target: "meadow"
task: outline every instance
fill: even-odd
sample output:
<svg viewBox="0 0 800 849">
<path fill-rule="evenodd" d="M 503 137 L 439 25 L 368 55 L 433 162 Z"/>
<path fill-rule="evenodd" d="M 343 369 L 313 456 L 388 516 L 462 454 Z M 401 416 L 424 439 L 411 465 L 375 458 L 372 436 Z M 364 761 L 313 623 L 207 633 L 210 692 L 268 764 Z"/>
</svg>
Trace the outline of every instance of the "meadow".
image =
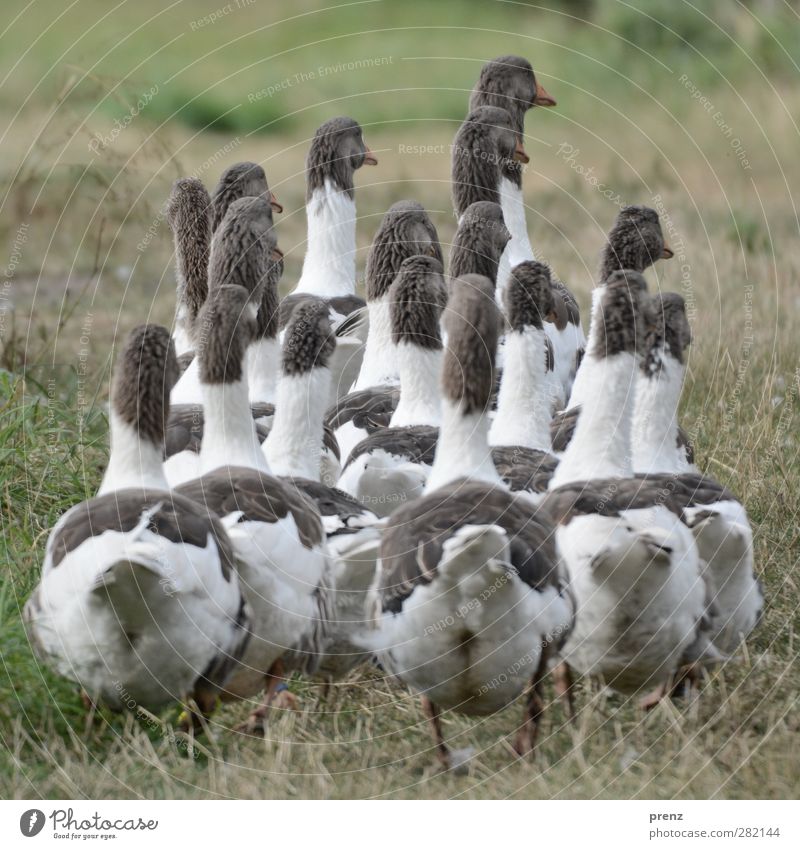
<svg viewBox="0 0 800 849">
<path fill-rule="evenodd" d="M 0 797 L 147 798 L 796 798 L 800 788 L 796 751 L 798 703 L 800 431 L 800 259 L 797 212 L 800 18 L 793 3 L 590 2 L 547 3 L 365 0 L 322 8 L 315 2 L 121 0 L 29 3 L 6 2 L 0 28 L 0 243 L 3 247 L 0 315 Z M 208 735 L 192 739 L 176 730 L 177 709 L 159 716 L 100 712 L 88 720 L 75 688 L 35 662 L 19 614 L 37 579 L 48 531 L 65 508 L 94 493 L 107 457 L 107 383 L 116 344 L 144 320 L 171 324 L 174 308 L 172 242 L 161 208 L 175 177 L 195 173 L 210 187 L 226 166 L 244 159 L 260 162 L 286 211 L 277 219 L 287 288 L 297 279 L 305 247 L 303 160 L 315 126 L 336 113 L 355 116 L 381 164 L 357 173 L 359 272 L 380 217 L 391 202 L 411 196 L 430 209 L 446 254 L 455 229 L 449 186 L 450 147 L 482 61 L 509 52 L 527 56 L 559 106 L 528 113 L 525 145 L 531 158 L 524 179 L 531 242 L 579 297 L 585 318 L 603 239 L 622 203 L 644 203 L 656 208 L 676 257 L 648 271 L 649 287 L 683 293 L 694 333 L 680 418 L 695 444 L 700 466 L 742 497 L 754 525 L 757 565 L 767 597 L 764 621 L 740 653 L 710 674 L 698 698 L 664 703 L 645 716 L 633 704 L 579 682 L 577 722 L 569 725 L 559 704 L 549 704 L 535 760 L 516 762 L 507 741 L 521 722 L 521 704 L 483 720 L 448 715 L 445 732 L 454 745 L 477 748 L 468 776 L 439 775 L 419 702 L 374 668 L 360 669 L 325 696 L 315 685 L 295 680 L 301 710 L 276 716 L 262 742 L 229 731 L 249 710 L 241 703 L 215 713 Z"/>
</svg>

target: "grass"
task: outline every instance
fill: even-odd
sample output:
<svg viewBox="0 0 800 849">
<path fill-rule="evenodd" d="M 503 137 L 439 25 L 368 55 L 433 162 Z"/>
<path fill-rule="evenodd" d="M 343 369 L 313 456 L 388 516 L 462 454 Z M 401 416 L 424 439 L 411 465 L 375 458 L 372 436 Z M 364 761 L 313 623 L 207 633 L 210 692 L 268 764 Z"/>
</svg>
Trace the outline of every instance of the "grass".
<svg viewBox="0 0 800 849">
<path fill-rule="evenodd" d="M 83 18 L 73 13 L 49 31 L 24 14 L 13 31 L 16 52 L 3 54 L 0 77 L 20 58 L 0 97 L 16 108 L 29 92 L 31 98 L 9 127 L 0 183 L 0 236 L 7 247 L 6 274 L 0 281 L 0 486 L 0 738 L 0 797 L 154 797 L 795 798 L 800 789 L 794 751 L 798 730 L 798 565 L 800 344 L 793 329 L 800 298 L 797 213 L 792 188 L 800 183 L 795 122 L 800 102 L 782 47 L 745 13 L 719 19 L 741 44 L 764 51 L 726 77 L 738 54 L 702 26 L 700 54 L 631 18 L 622 6 L 595 12 L 590 28 L 511 4 L 442 3 L 435 13 L 407 4 L 366 4 L 287 23 L 279 35 L 261 34 L 236 13 L 154 55 L 118 89 L 115 84 L 189 20 L 180 3 L 137 33 L 134 28 L 162 6 L 148 0 L 125 4 L 92 30 L 107 5 L 82 0 Z M 415 196 L 430 209 L 446 246 L 453 237 L 448 148 L 481 57 L 516 50 L 532 57 L 560 106 L 529 115 L 526 145 L 533 159 L 524 181 L 532 241 L 576 292 L 585 311 L 603 237 L 618 210 L 610 196 L 657 206 L 677 257 L 647 272 L 651 287 L 680 291 L 688 300 L 694 335 L 681 414 L 703 467 L 744 499 L 754 525 L 757 563 L 767 594 L 766 618 L 742 654 L 712 674 L 698 702 L 663 705 L 644 718 L 629 703 L 579 687 L 579 723 L 568 728 L 558 704 L 548 709 L 535 763 L 514 763 L 506 742 L 520 721 L 521 705 L 480 721 L 449 715 L 445 730 L 456 746 L 472 744 L 479 751 L 468 777 L 437 775 L 422 714 L 414 698 L 370 669 L 359 671 L 324 700 L 315 685 L 295 681 L 303 712 L 278 717 L 264 742 L 236 738 L 229 730 L 248 710 L 242 703 L 219 711 L 207 736 L 192 742 L 174 731 L 175 712 L 155 718 L 101 712 L 88 727 L 75 689 L 35 663 L 20 623 L 20 609 L 36 581 L 48 530 L 66 508 L 95 491 L 106 459 L 107 371 L 115 341 L 141 320 L 171 321 L 174 304 L 171 242 L 159 210 L 174 177 L 195 171 L 210 185 L 225 166 L 245 158 L 262 162 L 287 212 L 279 218 L 280 244 L 287 253 L 286 285 L 296 279 L 304 251 L 303 160 L 314 125 L 334 112 L 352 111 L 382 163 L 357 175 L 359 268 L 381 213 L 396 199 Z M 316 78 L 284 95 L 247 104 L 253 115 L 278 115 L 289 106 L 306 111 L 267 132 L 253 132 L 251 124 L 197 130 L 249 91 L 334 59 L 349 61 L 369 55 L 393 55 L 395 65 Z M 195 123 L 155 111 L 170 75 L 181 69 L 183 91 L 197 93 L 213 82 L 218 105 Z M 163 83 L 159 96 L 98 157 L 86 147 L 146 84 Z M 260 70 L 247 67 L 289 44 L 314 40 L 325 14 L 325 36 L 343 36 L 328 47 L 291 51 Z M 651 59 L 598 28 L 612 25 L 619 32 L 653 52 Z M 680 13 L 670 24 L 695 44 L 694 19 Z M 387 31 L 365 41 L 346 34 L 376 26 L 378 10 Z M 391 29 L 409 23 L 457 25 L 445 31 Z M 679 78 L 683 73 L 714 107 L 707 112 Z M 411 91 L 381 97 L 367 93 L 387 83 Z M 83 81 L 77 82 L 111 44 L 116 47 Z M 446 54 L 464 59 L 411 61 L 408 57 Z M 196 16 L 225 4 L 192 4 Z M 421 142 L 433 148 L 421 156 L 405 148 Z M 731 143 L 735 137 L 747 154 L 747 169 Z M 788 48 L 790 20 L 777 34 Z M 311 7 L 294 2 L 294 16 Z"/>
</svg>

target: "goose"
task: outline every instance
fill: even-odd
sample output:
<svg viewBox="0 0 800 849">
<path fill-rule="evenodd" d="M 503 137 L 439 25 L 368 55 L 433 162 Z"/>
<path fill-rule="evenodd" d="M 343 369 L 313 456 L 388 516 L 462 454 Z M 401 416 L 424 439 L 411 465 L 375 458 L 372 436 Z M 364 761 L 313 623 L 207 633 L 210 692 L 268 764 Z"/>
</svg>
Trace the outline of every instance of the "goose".
<svg viewBox="0 0 800 849">
<path fill-rule="evenodd" d="M 587 346 L 592 344 L 593 323 L 597 304 L 602 298 L 606 281 L 614 271 L 627 269 L 642 273 L 659 259 L 669 259 L 674 255 L 665 240 L 657 211 L 643 205 L 630 205 L 622 208 L 616 217 L 603 251 L 597 285 L 592 292 L 592 309 Z M 567 408 L 569 410 L 583 403 L 583 396 L 591 379 L 586 377 L 581 364 L 576 374 Z M 557 419 L 553 425 L 559 426 Z"/>
<path fill-rule="evenodd" d="M 239 198 L 230 205 L 222 222 L 215 231 L 212 240 L 209 261 L 208 279 L 221 283 L 259 285 L 266 279 L 272 264 L 283 258 L 277 249 L 272 228 L 273 224 L 271 207 L 263 197 L 248 197 Z M 171 401 L 172 405 L 185 404 L 198 404 L 202 401 L 199 380 L 199 364 L 193 359 L 172 390 Z M 274 375 L 279 354 L 274 349 L 277 343 L 265 342 L 257 343 L 248 361 L 257 375 L 263 370 Z M 236 256 L 219 247 L 226 242 L 236 242 L 239 252 Z M 266 318 L 277 313 L 277 295 L 275 304 L 265 311 Z"/>
<path fill-rule="evenodd" d="M 470 95 L 469 108 L 471 114 L 482 107 L 501 108 L 509 114 L 513 129 L 521 145 L 524 134 L 524 122 L 527 111 L 534 106 L 554 107 L 557 103 L 538 82 L 529 61 L 520 56 L 503 56 L 486 63 L 481 70 L 478 80 Z M 499 192 L 505 218 L 514 240 L 504 257 L 498 284 L 498 298 L 501 298 L 512 265 L 525 260 L 536 258 L 531 247 L 527 232 L 524 201 L 522 191 L 522 170 L 513 159 L 504 158 L 501 163 L 502 175 Z M 526 153 L 522 158 L 523 163 L 528 162 Z"/>
<path fill-rule="evenodd" d="M 178 374 L 174 348 L 167 329 L 150 323 L 133 329 L 116 364 L 111 397 L 111 455 L 98 496 L 72 507 L 58 520 L 47 541 L 41 580 L 25 606 L 24 619 L 32 645 L 40 659 L 60 674 L 78 683 L 90 703 L 102 702 L 119 711 L 132 703 L 153 712 L 174 701 L 193 701 L 204 715 L 209 715 L 225 682 L 244 654 L 249 635 L 250 611 L 242 593 L 231 542 L 220 521 L 184 497 L 170 493 L 161 469 L 161 442 L 170 389 Z"/>
<path fill-rule="evenodd" d="M 644 279 L 637 271 L 616 271 L 607 279 L 592 316 L 592 337 L 582 367 L 592 376 L 587 385 L 584 408 L 574 434 L 555 471 L 540 509 L 547 509 L 557 523 L 556 538 L 577 602 L 576 622 L 560 654 L 569 669 L 601 679 L 613 689 L 624 694 L 641 696 L 643 707 L 653 690 L 660 687 L 686 663 L 719 660 L 706 635 L 708 593 L 695 540 L 666 492 L 632 477 L 630 436 L 633 407 L 632 376 L 638 360 L 647 355 L 648 334 L 653 317 Z"/>
<path fill-rule="evenodd" d="M 544 322 L 553 315 L 555 301 L 549 267 L 537 261 L 524 261 L 513 268 L 504 296 L 507 323 L 504 348 L 504 367 L 497 400 L 497 409 L 488 435 L 495 465 L 504 480 L 513 491 L 525 491 L 537 495 L 546 491 L 548 481 L 558 461 L 550 452 L 550 400 L 546 379 L 550 363 L 548 338 L 544 329 Z"/>
<path fill-rule="evenodd" d="M 197 315 L 205 300 L 207 293 L 207 276 L 211 234 L 210 213 L 211 199 L 201 180 L 190 177 L 176 180 L 172 188 L 167 206 L 166 217 L 173 234 L 176 261 L 177 303 L 175 322 L 174 338 L 177 356 L 185 361 L 194 349 L 194 329 Z"/>
<path fill-rule="evenodd" d="M 272 475 L 257 438 L 256 427 L 249 410 L 245 354 L 251 338 L 256 333 L 256 310 L 249 288 L 220 282 L 212 275 L 209 296 L 199 317 L 204 336 L 198 352 L 205 419 L 200 456 L 202 475 L 175 488 L 176 492 L 221 517 L 235 550 L 244 594 L 252 609 L 251 638 L 243 658 L 226 685 L 223 699 L 249 698 L 264 690 L 263 700 L 238 729 L 247 733 L 259 733 L 270 709 L 279 703 L 290 705 L 294 700 L 288 692 L 276 700 L 288 668 L 294 665 L 312 665 L 317 654 L 320 613 L 317 592 L 328 565 L 321 519 L 313 503 L 295 488 Z M 237 253 L 233 243 L 226 243 L 226 251 Z"/>
<path fill-rule="evenodd" d="M 439 377 L 442 345 L 439 321 L 446 299 L 446 289 L 441 264 L 431 256 L 415 256 L 405 259 L 388 293 L 392 339 L 400 376 L 400 397 L 387 426 L 372 433 L 356 445 L 347 458 L 338 486 L 382 516 L 387 515 L 400 504 L 420 494 L 431 466 L 440 418 Z"/>
<path fill-rule="evenodd" d="M 567 634 L 573 618 L 572 604 L 559 566 L 550 519 L 500 486 L 489 457 L 487 415 L 494 383 L 493 367 L 500 320 L 490 279 L 473 274 L 455 281 L 444 319 L 448 343 L 443 365 L 444 405 L 445 411 L 436 464 L 447 464 L 450 474 L 430 478 L 426 495 L 402 506 L 388 520 L 380 547 L 380 596 L 383 610 L 372 638 L 380 662 L 388 672 L 422 695 L 423 709 L 432 727 L 438 760 L 444 769 L 462 769 L 472 750 L 451 751 L 445 742 L 441 722 L 441 710 L 455 710 L 469 715 L 484 716 L 508 706 L 531 683 L 522 725 L 513 746 L 520 756 L 532 752 L 543 707 L 541 686 L 557 642 Z M 466 448 L 458 459 L 449 453 L 456 444 Z"/>
<path fill-rule="evenodd" d="M 512 128 L 521 148 L 524 135 L 525 114 L 534 106 L 554 107 L 556 102 L 537 81 L 529 61 L 517 56 L 506 56 L 486 63 L 471 94 L 469 107 L 471 117 L 485 108 L 493 110 L 502 109 L 508 114 Z M 536 259 L 527 231 L 526 210 L 522 190 L 522 174 L 529 159 L 523 148 L 522 155 L 516 158 L 501 157 L 494 184 L 512 239 L 501 257 L 497 281 L 498 303 L 502 305 L 503 295 L 512 267 L 524 261 Z M 554 403 L 561 402 L 560 407 L 568 399 L 581 352 L 585 347 L 586 341 L 581 324 L 577 300 L 565 285 L 559 281 L 556 286 L 557 302 L 557 319 L 545 325 L 554 349 L 555 366 L 552 386 Z M 502 115 L 497 126 L 508 127 L 508 120 Z M 476 124 L 488 123 L 479 117 Z"/>
<path fill-rule="evenodd" d="M 292 293 L 282 300 L 280 323 L 282 328 L 287 325 L 293 309 L 308 295 L 325 298 L 329 305 L 334 326 L 350 313 L 365 306 L 365 301 L 356 295 L 356 214 L 354 172 L 364 165 L 376 166 L 379 162 L 364 141 L 362 127 L 350 117 L 337 117 L 328 120 L 316 130 L 306 161 L 306 211 L 308 226 L 307 249 L 300 278 Z"/>
<path fill-rule="evenodd" d="M 592 317 L 604 290 L 605 281 L 616 270 L 629 269 L 642 273 L 659 259 L 667 259 L 673 257 L 673 252 L 666 244 L 657 212 L 647 206 L 626 206 L 618 214 L 610 232 L 602 256 L 598 285 L 592 291 Z M 578 369 L 567 406 L 564 410 L 554 415 L 551 424 L 551 439 L 553 451 L 559 454 L 565 450 L 571 438 L 581 411 L 585 391 L 592 381 L 591 368 L 587 372 L 582 363 Z M 687 455 L 693 451 L 683 431 L 678 432 Z M 588 346 L 592 345 L 593 326 L 590 320 Z M 630 381 L 632 385 L 635 381 L 632 374 Z"/>
<path fill-rule="evenodd" d="M 534 258 L 523 223 L 522 233 L 511 230 L 511 212 L 502 204 L 506 180 L 503 173 L 529 161 L 510 114 L 504 108 L 483 106 L 470 113 L 460 127 L 452 146 L 452 185 L 454 208 L 457 216 L 462 216 L 470 204 L 479 201 L 499 202 L 511 236 L 500 257 L 496 274 L 498 303 L 502 306 L 511 266 Z M 550 397 L 549 405 L 556 409 L 564 408 L 575 367 L 577 332 L 584 343 L 576 300 L 560 281 L 553 293 L 558 305 L 548 318 L 547 331 L 554 350 L 555 367 L 546 376 Z M 500 359 L 505 355 L 502 347 Z"/>
<path fill-rule="evenodd" d="M 437 231 L 423 206 L 415 201 L 404 200 L 393 204 L 384 216 L 374 238 L 368 255 L 366 273 L 366 292 L 368 319 L 368 330 L 363 361 L 357 380 L 352 388 L 356 390 L 383 385 L 396 385 L 399 381 L 398 367 L 391 341 L 390 303 L 387 293 L 405 259 L 415 255 L 427 255 L 443 262 Z"/>
<path fill-rule="evenodd" d="M 366 272 L 367 314 L 352 313 L 336 331 L 349 333 L 349 323 L 357 321 L 360 333 L 366 328 L 366 340 L 360 370 L 348 394 L 338 398 L 326 416 L 328 422 L 335 425 L 335 435 L 344 459 L 354 446 L 368 434 L 360 419 L 365 409 L 373 409 L 386 406 L 385 391 L 398 388 L 399 373 L 391 338 L 388 291 L 405 259 L 417 255 L 428 255 L 442 262 L 442 255 L 436 230 L 424 208 L 416 201 L 404 200 L 396 203 L 386 212 L 376 233 L 368 254 Z"/>
<path fill-rule="evenodd" d="M 700 555 L 706 563 L 705 575 L 710 585 L 713 609 L 710 613 L 709 638 L 723 655 L 731 656 L 759 622 L 764 601 L 762 588 L 754 569 L 753 534 L 745 507 L 733 494 L 708 476 L 701 476 L 687 457 L 678 437 L 677 410 L 683 383 L 685 353 L 691 341 L 691 332 L 686 315 L 684 299 L 678 293 L 663 293 L 655 298 L 658 323 L 657 341 L 652 357 L 643 362 L 636 379 L 635 410 L 632 435 L 633 470 L 649 482 L 655 481 L 674 492 L 673 497 L 679 499 L 684 520 L 693 532 Z"/>
<path fill-rule="evenodd" d="M 211 258 L 213 278 L 255 287 L 252 297 L 259 297 L 256 334 L 247 349 L 248 390 L 251 414 L 256 423 L 256 433 L 261 443 L 266 437 L 273 422 L 280 360 L 280 345 L 277 338 L 278 284 L 283 267 L 282 253 L 278 248 L 269 205 L 263 197 L 244 197 L 233 202 L 213 240 Z M 195 397 L 195 403 L 173 403 L 166 434 L 166 474 L 170 484 L 174 486 L 197 477 L 202 466 L 200 455 L 204 418 L 198 362 L 193 364 L 180 381 L 190 381 L 187 394 L 179 397 Z M 339 450 L 332 433 L 327 430 L 323 435 L 321 472 L 333 481 L 340 472 Z"/>
<path fill-rule="evenodd" d="M 320 513 L 326 537 L 331 570 L 328 579 L 328 590 L 336 615 L 329 618 L 325 630 L 325 645 L 316 675 L 328 681 L 340 678 L 366 656 L 350 632 L 369 627 L 367 610 L 376 604 L 376 565 L 380 534 L 376 527 L 376 514 L 342 491 L 320 477 L 320 450 L 325 400 L 331 376 L 329 361 L 335 346 L 330 320 L 328 303 L 322 299 L 310 297 L 294 310 L 283 340 L 282 368 L 274 425 L 262 447 L 273 472 L 313 501 Z"/>
<path fill-rule="evenodd" d="M 262 197 L 268 201 L 272 210 L 277 213 L 283 212 L 283 208 L 269 188 L 265 172 L 261 166 L 252 162 L 240 162 L 229 167 L 222 173 L 214 190 L 211 202 L 211 222 L 212 232 L 216 232 L 226 216 L 228 209 L 233 202 L 245 197 Z"/>
</svg>

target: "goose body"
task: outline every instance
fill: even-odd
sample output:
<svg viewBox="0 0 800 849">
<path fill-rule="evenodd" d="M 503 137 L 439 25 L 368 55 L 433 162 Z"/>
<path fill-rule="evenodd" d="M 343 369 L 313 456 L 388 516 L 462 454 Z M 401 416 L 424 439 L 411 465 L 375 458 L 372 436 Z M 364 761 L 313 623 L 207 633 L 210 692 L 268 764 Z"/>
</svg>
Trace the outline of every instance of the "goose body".
<svg viewBox="0 0 800 849">
<path fill-rule="evenodd" d="M 112 450 L 101 494 L 70 509 L 58 522 L 48 540 L 41 581 L 25 607 L 25 622 L 37 653 L 59 673 L 77 682 L 89 697 L 119 709 L 134 703 L 149 710 L 192 697 L 204 712 L 211 712 L 218 694 L 243 655 L 249 636 L 250 612 L 241 591 L 232 545 L 220 521 L 190 501 L 168 491 L 160 461 L 165 405 L 178 370 L 167 330 L 147 324 L 133 331 L 117 365 L 112 396 Z"/>
<path fill-rule="evenodd" d="M 387 524 L 380 548 L 382 616 L 374 641 L 383 667 L 420 694 L 432 724 L 440 759 L 446 767 L 459 765 L 466 753 L 451 753 L 443 741 L 439 713 L 442 708 L 484 716 L 507 706 L 533 681 L 524 724 L 515 744 L 520 755 L 532 750 L 542 682 L 551 648 L 567 633 L 572 621 L 571 603 L 561 576 L 549 518 L 503 488 L 493 467 L 486 472 L 477 441 L 482 436 L 482 455 L 490 455 L 486 437 L 488 422 L 479 421 L 488 409 L 493 387 L 493 363 L 499 323 L 491 281 L 475 275 L 456 280 L 445 315 L 447 343 L 443 372 L 445 414 L 427 494 L 397 509 Z M 455 472 L 452 446 L 463 440 L 468 427 L 478 435 L 465 446 L 461 477 L 450 478 Z"/>
<path fill-rule="evenodd" d="M 675 488 L 680 494 L 684 521 L 692 530 L 700 555 L 705 563 L 704 574 L 710 586 L 711 601 L 709 636 L 717 649 L 726 656 L 732 654 L 758 623 L 763 605 L 763 592 L 754 568 L 753 535 L 746 509 L 734 495 L 711 478 L 699 476 L 681 443 L 677 414 L 684 373 L 684 358 L 691 340 L 691 334 L 682 297 L 674 293 L 664 293 L 655 299 L 658 323 L 658 341 L 649 360 L 645 362 L 636 379 L 636 399 L 632 438 L 634 471 L 648 479 L 670 474 L 663 484 Z"/>
<path fill-rule="evenodd" d="M 645 280 L 635 271 L 617 272 L 610 277 L 594 314 L 592 342 L 582 365 L 588 377 L 584 406 L 572 439 L 550 482 L 550 491 L 542 504 L 558 521 L 556 537 L 577 603 L 576 623 L 563 648 L 563 659 L 581 674 L 600 677 L 610 686 L 623 693 L 642 693 L 664 683 L 685 662 L 720 656 L 711 650 L 705 630 L 708 593 L 695 540 L 676 509 L 671 509 L 656 488 L 642 486 L 631 477 L 630 442 L 632 407 L 630 379 L 646 350 L 645 327 L 651 324 Z"/>
</svg>

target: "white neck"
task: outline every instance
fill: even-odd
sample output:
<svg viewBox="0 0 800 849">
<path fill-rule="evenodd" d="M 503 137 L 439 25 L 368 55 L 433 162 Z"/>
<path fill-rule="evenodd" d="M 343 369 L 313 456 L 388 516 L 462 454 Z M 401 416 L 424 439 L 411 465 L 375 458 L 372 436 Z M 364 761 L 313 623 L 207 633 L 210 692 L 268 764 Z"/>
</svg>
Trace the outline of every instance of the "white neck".
<svg viewBox="0 0 800 849">
<path fill-rule="evenodd" d="M 194 350 L 194 345 L 191 337 L 190 328 L 189 308 L 185 303 L 179 302 L 176 312 L 175 324 L 172 336 L 175 345 L 176 355 L 179 357 Z"/>
<path fill-rule="evenodd" d="M 529 327 L 521 331 L 509 331 L 505 337 L 503 372 L 498 397 L 497 412 L 490 430 L 489 441 L 492 446 L 519 446 L 546 451 L 551 451 L 550 430 L 551 414 L 547 388 L 546 355 L 546 335 L 544 330 Z"/>
<path fill-rule="evenodd" d="M 594 349 L 598 332 L 598 324 L 596 316 L 600 307 L 601 297 L 605 290 L 605 285 L 599 285 L 593 288 L 589 330 L 585 348 L 587 352 Z M 583 397 L 591 376 L 587 377 L 584 367 L 587 358 L 585 354 L 582 362 L 576 373 L 567 407 L 569 409 L 584 403 Z"/>
<path fill-rule="evenodd" d="M 690 470 L 684 453 L 677 448 L 678 424 L 677 413 L 683 382 L 684 368 L 678 361 L 662 348 L 660 352 L 662 366 L 657 374 L 648 377 L 640 372 L 637 378 L 635 396 L 635 411 L 632 430 L 633 467 L 634 473 L 683 473 Z"/>
<path fill-rule="evenodd" d="M 506 178 L 501 176 L 498 191 L 505 224 L 511 235 L 511 239 L 507 244 L 499 261 L 496 292 L 499 299 L 501 298 L 509 279 L 511 269 L 521 262 L 536 259 L 528 235 L 524 201 L 522 189 Z"/>
<path fill-rule="evenodd" d="M 353 389 L 357 390 L 385 384 L 397 384 L 399 380 L 399 370 L 396 355 L 396 348 L 391 339 L 390 301 L 388 294 L 382 298 L 368 302 L 369 327 L 361 369 Z"/>
<path fill-rule="evenodd" d="M 345 192 L 339 190 L 326 179 L 324 187 L 313 192 L 306 208 L 308 227 L 307 248 L 301 277 L 294 291 L 310 293 L 323 297 L 354 295 L 356 288 L 356 202 Z"/>
<path fill-rule="evenodd" d="M 597 358 L 587 353 L 584 364 L 589 377 L 584 400 L 573 436 L 562 457 L 551 482 L 550 488 L 577 481 L 608 477 L 632 475 L 631 446 L 631 422 L 634 405 L 636 358 L 632 353 L 621 353 L 609 357 Z"/>
<path fill-rule="evenodd" d="M 323 436 L 323 420 L 326 409 L 331 379 L 330 369 L 317 367 L 306 373 L 294 376 L 283 375 L 278 385 L 275 415 L 272 428 L 262 447 L 273 474 L 320 480 L 320 464 Z"/>
<path fill-rule="evenodd" d="M 202 395 L 199 376 L 199 360 L 196 355 L 189 364 L 173 388 L 170 394 L 170 402 L 173 405 L 184 404 L 200 404 L 202 400 Z"/>
<path fill-rule="evenodd" d="M 400 399 L 390 421 L 390 427 L 403 427 L 419 425 L 439 426 L 441 418 L 441 408 L 439 386 L 439 375 L 441 370 L 442 350 L 424 349 L 410 342 L 405 341 L 395 346 L 400 378 Z"/>
<path fill-rule="evenodd" d="M 280 344 L 276 338 L 262 338 L 251 343 L 247 349 L 246 356 L 247 381 L 249 385 L 249 403 L 271 403 L 275 402 L 280 363 Z"/>
<path fill-rule="evenodd" d="M 112 408 L 110 419 L 110 437 L 111 447 L 108 465 L 97 494 L 101 495 L 125 488 L 138 488 L 147 487 L 162 490 L 169 490 L 162 466 L 162 447 L 139 437 L 133 427 L 119 418 Z"/>
<path fill-rule="evenodd" d="M 206 473 L 222 466 L 243 466 L 269 472 L 269 467 L 258 441 L 255 425 L 250 412 L 247 379 L 218 384 L 202 384 L 204 419 L 204 428 L 200 454 L 202 472 Z"/>
<path fill-rule="evenodd" d="M 489 426 L 488 417 L 483 413 L 464 414 L 458 405 L 445 398 L 442 402 L 442 421 L 432 469 L 425 488 L 426 493 L 460 478 L 468 478 L 502 486 L 503 484 L 494 465 L 488 443 L 488 434 Z"/>
</svg>

